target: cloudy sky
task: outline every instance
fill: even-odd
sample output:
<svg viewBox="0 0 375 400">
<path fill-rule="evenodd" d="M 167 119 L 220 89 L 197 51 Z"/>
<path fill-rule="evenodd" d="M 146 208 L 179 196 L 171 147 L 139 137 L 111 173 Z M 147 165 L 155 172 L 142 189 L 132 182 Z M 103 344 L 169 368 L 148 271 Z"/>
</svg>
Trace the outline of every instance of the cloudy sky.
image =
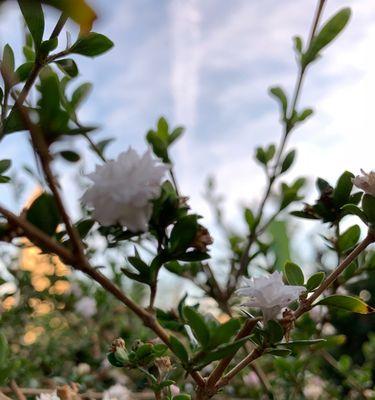
<svg viewBox="0 0 375 400">
<path fill-rule="evenodd" d="M 145 148 L 144 136 L 160 115 L 165 115 L 172 125 L 181 124 L 186 127 L 186 135 L 174 148 L 173 156 L 182 193 L 190 195 L 193 206 L 205 216 L 209 213 L 201 195 L 208 175 L 216 176 L 219 190 L 225 194 L 228 219 L 236 223 L 238 204 L 257 204 L 265 178 L 253 160 L 254 146 L 277 142 L 281 133 L 277 105 L 266 92 L 274 84 L 283 86 L 290 94 L 295 83 L 297 71 L 292 48 L 292 37 L 297 34 L 307 37 L 317 1 L 279 0 L 124 0 L 96 0 L 92 2 L 100 15 L 95 30 L 107 34 L 115 43 L 115 48 L 105 55 L 95 59 L 77 57 L 83 81 L 94 82 L 94 90 L 81 110 L 82 121 L 101 125 L 95 138 L 116 137 L 116 141 L 108 150 L 113 157 L 130 145 L 140 150 Z M 304 85 L 300 105 L 315 109 L 315 116 L 293 134 L 289 145 L 298 149 L 297 163 L 286 179 L 305 174 L 312 180 L 318 176 L 334 181 L 346 168 L 356 173 L 361 169 L 374 169 L 375 127 L 374 115 L 375 63 L 375 9 L 373 0 L 328 0 L 323 19 L 327 18 L 343 6 L 351 6 L 353 14 L 349 27 L 324 53 L 324 57 L 309 70 Z M 21 29 L 19 11 L 8 5 L 0 16 L 0 44 L 8 42 L 17 47 Z M 25 135 L 17 134 L 3 140 L 0 149 L 0 158 L 16 156 L 18 165 L 32 159 Z M 66 193 L 71 189 L 72 168 L 64 167 L 63 174 Z M 85 168 L 90 171 L 95 157 L 86 156 Z M 57 16 L 52 12 L 48 24 L 52 26 Z M 6 199 L 10 202 L 9 192 Z"/>
</svg>

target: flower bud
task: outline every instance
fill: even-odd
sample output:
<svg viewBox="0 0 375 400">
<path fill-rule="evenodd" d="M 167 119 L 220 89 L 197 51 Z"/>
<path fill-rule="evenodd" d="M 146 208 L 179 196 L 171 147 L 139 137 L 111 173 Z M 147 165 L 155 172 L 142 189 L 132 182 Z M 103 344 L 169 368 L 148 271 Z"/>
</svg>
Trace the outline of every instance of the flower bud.
<svg viewBox="0 0 375 400">
<path fill-rule="evenodd" d="M 206 252 L 207 250 L 207 246 L 212 244 L 213 240 L 209 233 L 209 231 L 204 227 L 200 225 L 199 226 L 196 235 L 193 241 L 192 246 L 201 252 Z"/>
</svg>

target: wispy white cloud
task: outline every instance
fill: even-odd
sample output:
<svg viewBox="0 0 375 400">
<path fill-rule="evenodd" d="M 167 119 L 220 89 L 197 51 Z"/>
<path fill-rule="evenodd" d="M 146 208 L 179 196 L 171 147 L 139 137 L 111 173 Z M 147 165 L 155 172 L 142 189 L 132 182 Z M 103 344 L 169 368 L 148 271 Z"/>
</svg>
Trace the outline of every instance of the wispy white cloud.
<svg viewBox="0 0 375 400">
<path fill-rule="evenodd" d="M 171 87 L 174 104 L 174 119 L 180 122 L 184 123 L 188 122 L 190 126 L 194 127 L 197 116 L 197 105 L 199 94 L 199 87 L 201 59 L 201 21 L 200 0 L 171 0 L 169 8 L 170 32 L 172 45 L 171 56 L 172 60 L 171 73 Z"/>
</svg>

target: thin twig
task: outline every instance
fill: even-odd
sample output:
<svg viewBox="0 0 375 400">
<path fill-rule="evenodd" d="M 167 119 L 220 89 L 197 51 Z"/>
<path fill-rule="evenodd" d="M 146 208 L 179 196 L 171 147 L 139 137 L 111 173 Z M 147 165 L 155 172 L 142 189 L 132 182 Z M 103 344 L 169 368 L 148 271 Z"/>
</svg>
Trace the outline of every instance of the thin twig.
<svg viewBox="0 0 375 400">
<path fill-rule="evenodd" d="M 360 253 L 366 249 L 369 245 L 375 241 L 375 237 L 374 233 L 370 232 L 365 239 L 341 262 L 321 284 L 308 299 L 304 301 L 294 313 L 294 320 L 306 312 L 311 309 L 311 306 L 318 297 L 333 283 L 352 262 L 357 258 Z"/>
<path fill-rule="evenodd" d="M 12 378 L 9 385 L 14 393 L 18 400 L 27 400 L 26 397 L 19 388 L 15 380 L 13 379 Z"/>
</svg>

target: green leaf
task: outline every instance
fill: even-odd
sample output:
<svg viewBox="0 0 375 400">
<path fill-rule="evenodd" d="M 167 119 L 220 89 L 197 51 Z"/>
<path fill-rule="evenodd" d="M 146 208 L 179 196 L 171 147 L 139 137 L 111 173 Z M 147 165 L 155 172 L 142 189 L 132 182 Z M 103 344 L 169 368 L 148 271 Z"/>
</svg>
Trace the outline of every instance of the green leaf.
<svg viewBox="0 0 375 400">
<path fill-rule="evenodd" d="M 187 394 L 178 394 L 180 395 L 173 396 L 172 400 L 191 400 L 191 396 Z"/>
<path fill-rule="evenodd" d="M 312 345 L 319 344 L 326 342 L 326 340 L 324 339 L 311 339 L 309 340 L 297 340 L 286 342 L 282 342 L 276 343 L 277 346 L 281 346 L 293 348 L 299 346 L 308 346 Z"/>
<path fill-rule="evenodd" d="M 27 211 L 26 218 L 30 222 L 47 234 L 51 236 L 55 233 L 57 227 L 61 221 L 60 215 L 54 197 L 51 195 L 46 193 L 42 193 L 31 205 Z"/>
<path fill-rule="evenodd" d="M 82 239 L 86 237 L 91 229 L 95 223 L 95 220 L 85 219 L 76 223 L 75 226 L 77 230 L 79 235 Z"/>
<path fill-rule="evenodd" d="M 26 81 L 34 67 L 34 63 L 32 62 L 26 62 L 18 67 L 15 72 L 16 76 L 16 81 L 21 82 L 22 82 Z"/>
<path fill-rule="evenodd" d="M 325 273 L 323 272 L 318 272 L 310 276 L 310 277 L 305 285 L 308 291 L 312 291 L 318 287 L 323 281 L 325 277 Z"/>
<path fill-rule="evenodd" d="M 90 83 L 83 83 L 73 92 L 71 101 L 70 103 L 73 109 L 76 109 L 87 96 L 92 89 L 92 84 Z"/>
<path fill-rule="evenodd" d="M 58 38 L 56 37 L 43 41 L 40 45 L 40 51 L 39 49 L 40 54 L 44 56 L 49 54 L 49 53 L 57 48 L 58 44 Z"/>
<path fill-rule="evenodd" d="M 4 160 L 0 160 L 0 174 L 2 174 L 8 170 L 11 166 L 11 160 L 7 159 L 2 159 Z"/>
<path fill-rule="evenodd" d="M 288 260 L 284 266 L 284 273 L 288 282 L 292 285 L 297 285 L 299 286 L 304 284 L 304 275 L 302 269 L 296 264 L 289 261 Z"/>
<path fill-rule="evenodd" d="M 344 253 L 351 249 L 357 244 L 360 237 L 361 231 L 360 227 L 358 225 L 354 225 L 350 227 L 338 237 L 338 247 L 340 251 L 340 252 Z"/>
<path fill-rule="evenodd" d="M 297 118 L 299 123 L 304 121 L 313 114 L 313 110 L 311 108 L 307 108 L 300 113 Z"/>
<path fill-rule="evenodd" d="M 243 338 L 232 343 L 220 346 L 215 350 L 208 352 L 206 356 L 203 357 L 200 361 L 200 366 L 202 366 L 207 365 L 207 364 L 217 360 L 220 360 L 228 356 L 230 356 L 236 353 L 245 342 L 249 340 L 249 339 L 248 335 L 247 337 Z"/>
<path fill-rule="evenodd" d="M 3 51 L 2 62 L 2 68 L 5 68 L 5 71 L 9 74 L 13 74 L 15 67 L 15 63 L 14 54 L 12 49 L 8 43 L 4 47 Z"/>
<path fill-rule="evenodd" d="M 264 352 L 267 354 L 269 354 L 281 357 L 286 357 L 290 355 L 292 351 L 289 349 L 268 349 Z"/>
<path fill-rule="evenodd" d="M 274 343 L 278 342 L 283 339 L 284 333 L 284 329 L 277 321 L 271 320 L 267 322 L 267 324 L 266 329 L 270 343 Z"/>
<path fill-rule="evenodd" d="M 290 168 L 293 163 L 295 158 L 296 152 L 295 150 L 291 150 L 285 157 L 282 163 L 281 168 L 281 172 L 279 173 L 283 173 L 285 172 Z"/>
<path fill-rule="evenodd" d="M 240 328 L 240 324 L 239 320 L 235 319 L 231 319 L 225 323 L 220 325 L 214 329 L 210 342 L 210 348 L 214 348 L 222 344 L 227 342 L 238 332 Z"/>
<path fill-rule="evenodd" d="M 336 205 L 340 207 L 347 203 L 353 186 L 352 180 L 355 176 L 353 174 L 347 171 L 345 171 L 339 178 L 337 182 L 336 186 L 333 192 L 333 200 Z"/>
<path fill-rule="evenodd" d="M 301 54 L 302 52 L 303 45 L 302 38 L 299 36 L 295 36 L 294 38 L 293 36 L 294 45 L 295 49 L 298 54 Z"/>
<path fill-rule="evenodd" d="M 176 337 L 172 336 L 170 336 L 170 346 L 175 355 L 185 364 L 188 363 L 189 359 L 188 353 L 184 346 Z"/>
<path fill-rule="evenodd" d="M 248 225 L 250 233 L 251 232 L 253 232 L 255 227 L 256 227 L 256 220 L 254 215 L 252 211 L 248 208 L 246 208 L 245 211 L 245 219 Z"/>
<path fill-rule="evenodd" d="M 41 5 L 41 1 L 37 0 L 18 0 L 18 3 L 24 18 L 27 26 L 31 34 L 35 44 L 35 48 L 38 49 L 42 41 L 43 37 L 45 23 L 44 22 L 44 15 L 43 10 Z"/>
<path fill-rule="evenodd" d="M 183 312 L 186 319 L 193 332 L 197 339 L 203 347 L 208 347 L 210 340 L 210 333 L 204 319 L 193 307 L 185 306 Z"/>
<path fill-rule="evenodd" d="M 302 66 L 305 67 L 310 63 L 315 60 L 321 50 L 334 40 L 345 27 L 349 20 L 352 11 L 348 8 L 344 8 L 327 21 L 312 41 L 310 47 L 302 57 Z"/>
<path fill-rule="evenodd" d="M 90 32 L 88 35 L 82 36 L 77 40 L 70 50 L 73 53 L 93 57 L 100 55 L 107 51 L 113 47 L 113 42 L 108 38 L 104 35 L 94 32 Z"/>
<path fill-rule="evenodd" d="M 7 176 L 0 176 L 0 184 L 6 183 L 10 182 L 11 178 Z"/>
<path fill-rule="evenodd" d="M 170 246 L 171 252 L 181 252 L 185 250 L 190 246 L 194 239 L 198 230 L 197 217 L 196 215 L 188 215 L 179 219 L 174 226 L 171 233 L 170 238 Z"/>
<path fill-rule="evenodd" d="M 375 309 L 368 305 L 360 299 L 356 297 L 351 296 L 339 295 L 333 295 L 325 298 L 313 305 L 323 305 L 336 307 L 342 309 L 361 314 L 365 314 L 374 313 Z"/>
<path fill-rule="evenodd" d="M 370 223 L 375 224 L 375 197 L 372 196 L 368 194 L 365 194 L 362 199 L 362 207 L 367 219 Z"/>
<path fill-rule="evenodd" d="M 9 349 L 8 348 L 8 343 L 6 338 L 4 334 L 0 331 L 0 368 L 6 363 Z"/>
<path fill-rule="evenodd" d="M 262 147 L 258 147 L 256 150 L 256 152 L 255 156 L 258 161 L 262 164 L 267 165 L 267 158 L 266 153 Z"/>
<path fill-rule="evenodd" d="M 78 69 L 78 68 L 74 60 L 69 58 L 65 59 L 63 59 L 55 61 L 55 62 L 59 67 L 62 71 L 72 78 L 77 76 L 79 72 Z"/>
<path fill-rule="evenodd" d="M 80 155 L 77 153 L 73 151 L 67 150 L 63 151 L 62 150 L 59 154 L 66 160 L 74 163 L 79 161 L 80 159 Z"/>
<path fill-rule="evenodd" d="M 14 108 L 13 108 L 6 119 L 5 118 L 3 132 L 4 134 L 8 134 L 19 131 L 26 130 L 26 129 L 21 116 L 19 112 Z"/>
<path fill-rule="evenodd" d="M 355 215 L 359 217 L 362 221 L 366 223 L 367 222 L 367 218 L 365 213 L 357 206 L 353 204 L 345 204 L 342 208 L 343 211 L 345 215 Z"/>
<path fill-rule="evenodd" d="M 151 130 L 147 133 L 146 138 L 147 142 L 151 145 L 154 153 L 157 157 L 161 158 L 163 162 L 167 163 L 169 162 L 168 151 L 168 145 L 155 131 Z"/>
<path fill-rule="evenodd" d="M 287 109 L 288 105 L 288 101 L 284 91 L 281 87 L 271 87 L 269 91 L 271 95 L 273 95 L 280 103 L 282 109 L 283 117 L 286 118 Z"/>
</svg>

